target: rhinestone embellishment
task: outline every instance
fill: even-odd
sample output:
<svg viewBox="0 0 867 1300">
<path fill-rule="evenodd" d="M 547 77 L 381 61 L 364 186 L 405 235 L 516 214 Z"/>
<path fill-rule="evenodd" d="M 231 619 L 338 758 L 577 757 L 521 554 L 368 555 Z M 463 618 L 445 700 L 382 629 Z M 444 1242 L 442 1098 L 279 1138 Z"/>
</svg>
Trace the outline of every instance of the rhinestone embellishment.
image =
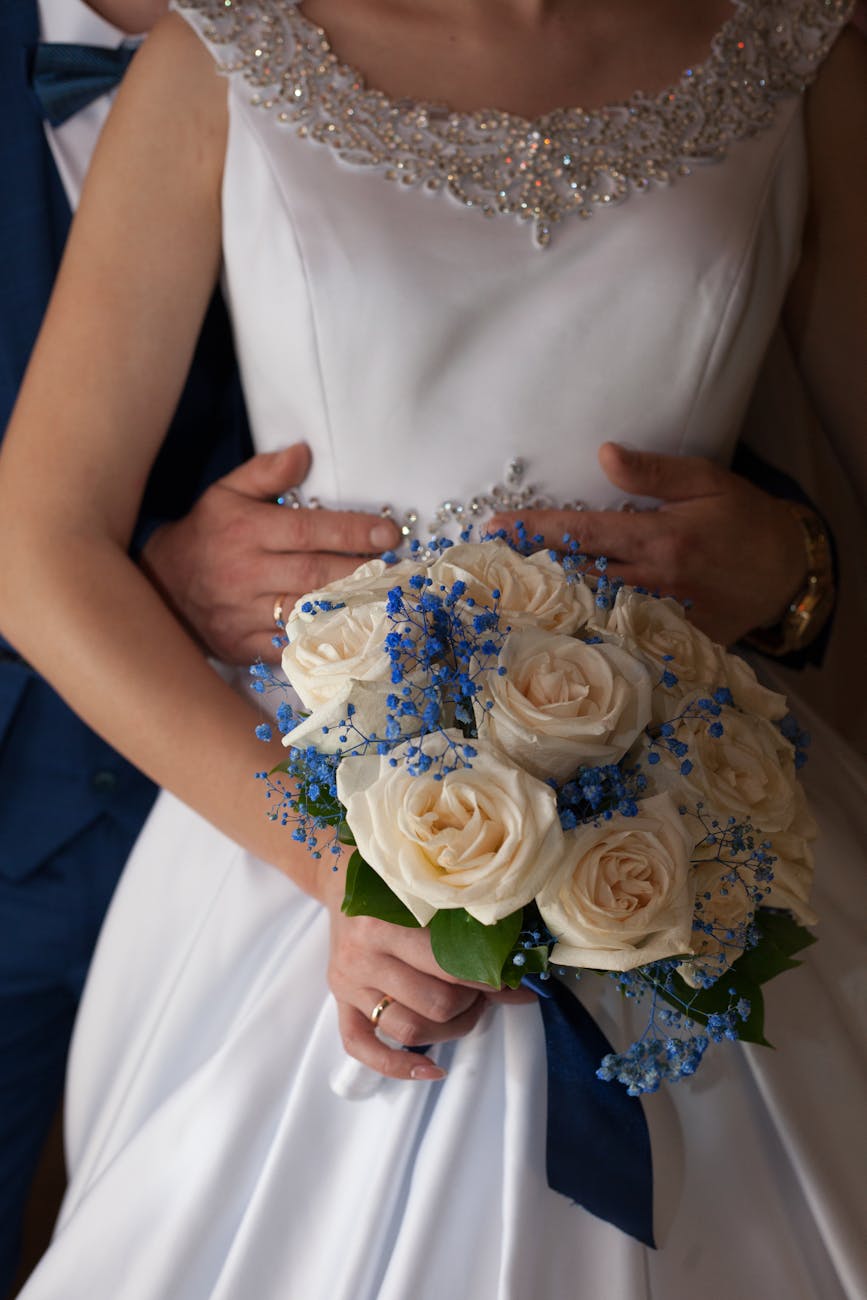
<svg viewBox="0 0 867 1300">
<path fill-rule="evenodd" d="M 706 61 L 686 71 L 678 83 L 656 95 L 637 94 L 625 102 L 597 110 L 561 109 L 532 121 L 504 111 L 453 112 L 444 106 L 409 100 L 395 100 L 367 85 L 357 71 L 339 61 L 324 31 L 304 16 L 295 0 L 174 0 L 174 7 L 192 13 L 205 40 L 223 52 L 222 71 L 241 75 L 252 91 L 252 101 L 302 136 L 329 146 L 347 164 L 376 167 L 386 180 L 405 186 L 441 190 L 489 218 L 504 213 L 531 223 L 538 247 L 548 244 L 553 227 L 565 216 L 589 217 L 596 208 L 616 205 L 630 194 L 689 174 L 694 164 L 719 161 L 732 144 L 755 134 L 771 122 L 777 100 L 804 90 L 854 6 L 851 0 L 733 0 L 733 13 L 712 42 Z"/>
<path fill-rule="evenodd" d="M 381 517 L 393 520 L 398 525 L 402 538 L 402 548 L 417 539 L 425 544 L 431 539 L 446 536 L 456 539 L 464 529 L 482 524 L 494 514 L 526 510 L 545 510 L 582 511 L 588 508 L 581 500 L 557 501 L 537 487 L 526 483 L 527 462 L 521 457 L 515 457 L 507 463 L 502 482 L 495 483 L 485 492 L 479 492 L 466 501 L 450 498 L 440 503 L 422 526 L 422 517 L 417 509 L 411 508 L 399 514 L 387 503 L 378 510 Z M 277 503 L 291 509 L 322 508 L 318 498 L 305 498 L 301 489 L 292 489 L 277 498 Z M 625 501 L 620 509 L 636 509 L 631 502 Z M 422 555 L 432 559 L 435 551 L 424 549 Z"/>
</svg>

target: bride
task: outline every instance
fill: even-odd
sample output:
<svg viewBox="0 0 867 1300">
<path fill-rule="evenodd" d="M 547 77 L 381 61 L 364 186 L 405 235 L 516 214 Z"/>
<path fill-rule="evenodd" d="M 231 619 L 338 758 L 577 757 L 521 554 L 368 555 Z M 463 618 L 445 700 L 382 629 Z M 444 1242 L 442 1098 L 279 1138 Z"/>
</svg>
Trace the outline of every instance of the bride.
<svg viewBox="0 0 867 1300">
<path fill-rule="evenodd" d="M 864 1295 L 861 1017 L 866 958 L 853 919 L 864 915 L 863 846 L 867 782 L 862 766 L 817 722 L 810 791 L 823 828 L 816 897 L 821 939 L 803 967 L 771 987 L 768 1017 L 777 1050 L 722 1048 L 696 1079 L 648 1099 L 658 1250 L 650 1250 L 545 1186 L 545 1057 L 537 1009 L 528 993 L 489 995 L 443 976 L 422 933 L 341 915 L 342 871 L 326 871 L 267 816 L 254 772 L 267 765 L 249 700 L 211 669 L 125 552 L 132 523 L 221 260 L 257 446 L 266 451 L 301 430 L 313 451 L 305 503 L 389 511 L 409 534 L 445 529 L 486 497 L 506 522 L 522 515 L 554 540 L 582 528 L 574 504 L 618 505 L 595 451 L 606 438 L 690 461 L 694 495 L 713 497 L 765 349 L 782 311 L 813 399 L 856 483 L 867 484 L 857 388 L 864 294 L 857 148 L 867 116 L 860 50 L 837 0 L 575 3 L 358 0 L 184 0 L 139 53 L 102 141 L 43 334 L 0 463 L 3 629 L 100 731 L 166 788 L 131 859 L 101 940 L 76 1036 L 69 1088 L 70 1185 L 54 1244 L 26 1290 L 27 1299 L 405 1300 L 451 1294 L 483 1300 L 570 1296 L 628 1300 L 767 1294 L 815 1300 Z M 590 1008 L 611 1039 L 628 1033 L 624 1010 L 605 988 Z M 375 1089 L 340 1086 L 347 1053 L 384 1078 Z M 370 1014 L 386 1000 L 380 1027 L 401 1044 L 434 1044 L 425 1056 L 378 1038 Z M 628 481 L 630 454 L 607 449 L 606 469 Z"/>
</svg>

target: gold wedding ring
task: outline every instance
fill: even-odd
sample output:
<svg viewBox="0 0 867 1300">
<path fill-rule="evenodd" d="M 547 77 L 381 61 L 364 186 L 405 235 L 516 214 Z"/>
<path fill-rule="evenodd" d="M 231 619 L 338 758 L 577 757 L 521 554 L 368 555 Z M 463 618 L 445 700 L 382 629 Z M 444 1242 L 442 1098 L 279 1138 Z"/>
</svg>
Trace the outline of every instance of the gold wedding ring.
<svg viewBox="0 0 867 1300">
<path fill-rule="evenodd" d="M 368 1017 L 372 1025 L 376 1028 L 385 1010 L 393 1003 L 394 999 L 387 995 L 384 995 L 371 1012 Z"/>
<path fill-rule="evenodd" d="M 275 599 L 272 612 L 274 623 L 282 628 L 283 624 L 283 597 L 279 596 Z"/>
</svg>

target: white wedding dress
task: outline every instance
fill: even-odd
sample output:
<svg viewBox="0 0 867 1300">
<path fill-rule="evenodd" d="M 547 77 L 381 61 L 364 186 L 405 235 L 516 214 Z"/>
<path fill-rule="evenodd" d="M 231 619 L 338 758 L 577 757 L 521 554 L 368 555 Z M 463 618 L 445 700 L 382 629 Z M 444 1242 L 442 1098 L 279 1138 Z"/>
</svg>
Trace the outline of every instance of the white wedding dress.
<svg viewBox="0 0 867 1300">
<path fill-rule="evenodd" d="M 536 1006 L 493 1009 L 471 1036 L 434 1053 L 450 1071 L 442 1084 L 383 1082 L 367 1097 L 346 1100 L 330 1084 L 345 1060 L 325 979 L 328 920 L 318 905 L 167 795 L 161 796 L 129 863 L 102 935 L 76 1033 L 68 1093 L 69 1189 L 54 1243 L 25 1291 L 26 1300 L 628 1300 L 864 1299 L 867 1289 L 864 1117 L 867 963 L 860 928 L 867 911 L 865 768 L 815 721 L 816 756 L 805 778 L 822 826 L 814 902 L 822 922 L 804 965 L 769 987 L 767 1024 L 777 1050 L 713 1047 L 697 1078 L 649 1098 L 659 1249 L 653 1252 L 547 1188 L 544 1169 L 545 1063 L 541 1021 Z M 726 461 L 797 258 L 806 187 L 801 91 L 844 21 L 846 6 L 824 0 L 740 0 L 706 60 L 671 91 L 607 112 L 557 114 L 534 125 L 505 114 L 452 115 L 423 104 L 391 103 L 334 60 L 323 37 L 288 0 L 193 0 L 185 15 L 227 67 L 231 122 L 224 190 L 226 279 L 257 447 L 267 451 L 303 434 L 314 454 L 305 494 L 329 506 L 389 507 L 421 536 L 503 485 L 507 498 L 621 504 L 595 463 L 603 439 Z M 631 1036 L 615 989 L 581 983 L 606 1034 L 622 1047 Z"/>
</svg>

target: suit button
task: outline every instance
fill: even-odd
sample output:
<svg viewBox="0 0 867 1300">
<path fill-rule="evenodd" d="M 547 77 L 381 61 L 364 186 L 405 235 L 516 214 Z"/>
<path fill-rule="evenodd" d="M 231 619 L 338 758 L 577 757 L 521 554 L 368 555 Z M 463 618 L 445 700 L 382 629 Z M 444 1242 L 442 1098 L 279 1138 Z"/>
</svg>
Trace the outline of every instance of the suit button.
<svg viewBox="0 0 867 1300">
<path fill-rule="evenodd" d="M 116 788 L 118 779 L 116 774 L 110 770 L 97 770 L 92 777 L 92 787 L 97 793 L 104 794 L 110 793 Z"/>
</svg>

